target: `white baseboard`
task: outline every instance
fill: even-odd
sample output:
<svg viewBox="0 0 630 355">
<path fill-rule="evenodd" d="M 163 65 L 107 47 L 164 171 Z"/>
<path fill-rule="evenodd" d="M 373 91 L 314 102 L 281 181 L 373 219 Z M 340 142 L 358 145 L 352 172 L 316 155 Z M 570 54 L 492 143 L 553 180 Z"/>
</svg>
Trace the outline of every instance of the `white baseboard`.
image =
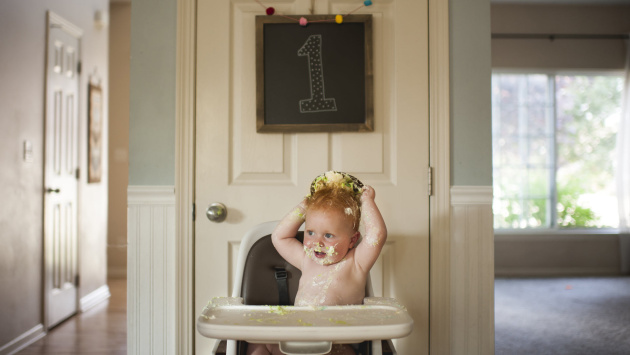
<svg viewBox="0 0 630 355">
<path fill-rule="evenodd" d="M 534 231 L 527 234 L 527 231 L 519 231 L 513 234 L 508 234 L 505 230 L 495 236 L 495 275 L 499 277 L 561 277 L 584 276 L 612 276 L 621 274 L 619 246 L 619 237 L 617 233 L 597 231 L 593 232 L 583 231 L 570 231 L 554 232 Z"/>
<path fill-rule="evenodd" d="M 498 277 L 578 277 L 601 276 L 612 276 L 621 274 L 618 268 L 604 267 L 566 267 L 544 268 L 528 267 L 506 268 L 497 267 L 495 270 L 495 276 Z"/>
<path fill-rule="evenodd" d="M 15 354 L 37 341 L 46 335 L 46 333 L 44 330 L 43 324 L 38 324 L 38 325 L 29 330 L 16 338 L 10 342 L 0 347 L 0 355 L 10 355 Z"/>
<path fill-rule="evenodd" d="M 110 293 L 108 285 L 103 285 L 94 291 L 80 299 L 80 311 L 85 312 L 95 306 L 111 297 L 111 293 Z"/>
</svg>

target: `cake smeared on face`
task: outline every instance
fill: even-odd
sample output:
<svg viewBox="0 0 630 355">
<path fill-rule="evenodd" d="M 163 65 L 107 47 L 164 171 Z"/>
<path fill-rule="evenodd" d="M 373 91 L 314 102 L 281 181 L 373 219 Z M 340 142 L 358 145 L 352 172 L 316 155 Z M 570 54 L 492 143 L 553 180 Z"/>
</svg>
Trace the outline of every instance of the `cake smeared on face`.
<svg viewBox="0 0 630 355">
<path fill-rule="evenodd" d="M 304 244 L 304 250 L 307 256 L 316 262 L 322 265 L 328 265 L 334 263 L 334 257 L 338 254 L 335 249 L 336 245 L 326 246 L 317 245 L 310 247 Z"/>
<path fill-rule="evenodd" d="M 345 214 L 343 208 L 326 208 L 315 206 L 311 206 L 311 208 L 307 209 L 304 233 L 303 249 L 307 258 L 321 265 L 330 265 L 340 262 L 355 245 L 359 234 L 353 227 L 353 222 L 351 217 Z"/>
</svg>

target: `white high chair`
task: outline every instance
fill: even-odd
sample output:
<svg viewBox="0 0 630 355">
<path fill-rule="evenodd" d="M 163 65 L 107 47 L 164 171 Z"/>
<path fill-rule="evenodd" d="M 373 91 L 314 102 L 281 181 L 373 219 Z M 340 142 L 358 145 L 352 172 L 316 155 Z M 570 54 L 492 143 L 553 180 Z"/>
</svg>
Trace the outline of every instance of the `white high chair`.
<svg viewBox="0 0 630 355">
<path fill-rule="evenodd" d="M 293 306 L 301 272 L 283 259 L 274 248 L 270 236 L 279 221 L 272 221 L 255 226 L 245 234 L 240 245 L 232 297 L 216 297 L 211 300 L 198 318 L 197 329 L 204 336 L 228 341 L 217 340 L 211 354 L 245 355 L 248 342 L 279 344 L 281 352 L 289 355 L 300 354 L 320 355 L 329 352 L 333 343 L 353 344 L 356 354 L 374 355 L 397 354 L 390 339 L 407 336 L 412 331 L 413 321 L 405 309 L 395 299 L 374 297 L 369 276 L 366 287 L 366 297 L 363 305 L 315 307 L 303 307 Z M 297 238 L 302 240 L 304 232 L 299 232 Z"/>
</svg>

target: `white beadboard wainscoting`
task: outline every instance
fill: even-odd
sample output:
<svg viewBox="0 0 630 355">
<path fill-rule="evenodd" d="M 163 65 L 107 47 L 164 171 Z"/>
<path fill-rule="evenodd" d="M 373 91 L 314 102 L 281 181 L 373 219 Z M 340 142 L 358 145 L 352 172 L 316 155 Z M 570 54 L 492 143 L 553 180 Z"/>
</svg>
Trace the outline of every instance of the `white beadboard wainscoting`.
<svg viewBox="0 0 630 355">
<path fill-rule="evenodd" d="M 127 325 L 128 329 L 127 350 L 129 354 L 176 354 L 176 285 L 175 195 L 173 186 L 128 186 L 128 270 Z"/>
<path fill-rule="evenodd" d="M 451 191 L 451 266 L 452 270 L 451 289 L 451 325 L 452 329 L 451 348 L 451 354 L 494 354 L 494 264 L 492 197 L 492 187 L 482 186 L 452 186 Z"/>
</svg>

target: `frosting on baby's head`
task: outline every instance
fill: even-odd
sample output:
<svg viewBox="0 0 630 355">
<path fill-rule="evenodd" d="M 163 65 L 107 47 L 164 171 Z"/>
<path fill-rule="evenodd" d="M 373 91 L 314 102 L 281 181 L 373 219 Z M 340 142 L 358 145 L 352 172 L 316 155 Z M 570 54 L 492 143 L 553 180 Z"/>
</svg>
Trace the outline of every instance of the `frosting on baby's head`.
<svg viewBox="0 0 630 355">
<path fill-rule="evenodd" d="M 313 195 L 317 191 L 323 188 L 338 188 L 350 192 L 354 195 L 359 195 L 362 193 L 363 183 L 355 177 L 347 173 L 335 171 L 329 171 L 316 177 L 311 184 L 310 189 L 310 194 Z"/>
<path fill-rule="evenodd" d="M 358 230 L 361 216 L 361 202 L 360 198 L 362 191 L 363 183 L 352 175 L 346 173 L 334 171 L 329 171 L 315 178 L 312 183 L 310 189 L 310 194 L 306 200 L 306 210 L 312 209 L 330 209 L 337 210 L 347 216 L 352 223 L 354 230 Z"/>
</svg>

